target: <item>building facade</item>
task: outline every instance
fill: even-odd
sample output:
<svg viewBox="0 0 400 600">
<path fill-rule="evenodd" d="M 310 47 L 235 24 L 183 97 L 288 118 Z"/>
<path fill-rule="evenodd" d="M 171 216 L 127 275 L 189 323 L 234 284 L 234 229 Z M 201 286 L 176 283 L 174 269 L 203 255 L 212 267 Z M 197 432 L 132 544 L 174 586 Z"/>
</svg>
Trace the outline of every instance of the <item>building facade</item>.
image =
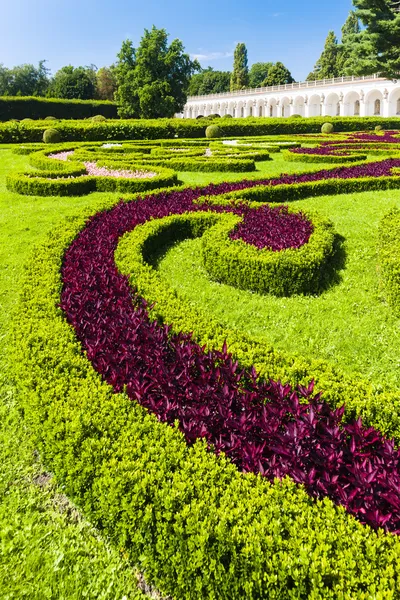
<svg viewBox="0 0 400 600">
<path fill-rule="evenodd" d="M 304 117 L 327 116 L 374 116 L 389 117 L 400 116 L 400 81 L 381 78 L 377 76 L 366 76 L 362 77 L 345 77 L 316 81 L 309 81 L 284 85 L 228 92 L 203 96 L 189 96 L 183 112 L 179 116 L 183 118 L 193 118 L 215 114 L 222 116 L 229 114 L 233 117 L 289 117 L 296 113 Z"/>
</svg>

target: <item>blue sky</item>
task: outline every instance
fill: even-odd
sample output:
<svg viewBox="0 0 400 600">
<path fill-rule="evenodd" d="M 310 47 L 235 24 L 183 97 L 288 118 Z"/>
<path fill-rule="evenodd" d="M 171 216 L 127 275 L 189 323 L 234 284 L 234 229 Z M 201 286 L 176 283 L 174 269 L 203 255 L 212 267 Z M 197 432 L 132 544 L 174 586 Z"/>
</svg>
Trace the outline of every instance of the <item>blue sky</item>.
<svg viewBox="0 0 400 600">
<path fill-rule="evenodd" d="M 200 0 L 124 0 L 5 0 L 1 9 L 0 40 L 0 62 L 9 67 L 24 63 L 37 64 L 40 59 L 47 59 L 47 65 L 53 73 L 59 68 L 70 63 L 75 66 L 95 64 L 98 68 L 113 63 L 123 40 L 129 38 L 137 46 L 145 28 L 150 29 L 153 24 L 158 28 L 165 28 L 172 39 L 181 38 L 187 53 L 197 55 L 203 67 L 210 65 L 215 69 L 231 70 L 235 44 L 245 42 L 248 51 L 249 65 L 261 61 L 282 61 L 290 70 L 297 81 L 304 80 L 320 54 L 328 31 L 332 28 L 339 37 L 340 29 L 352 7 L 352 0 L 336 0 L 332 2 L 313 0 L 302 2 L 298 0 Z"/>
</svg>

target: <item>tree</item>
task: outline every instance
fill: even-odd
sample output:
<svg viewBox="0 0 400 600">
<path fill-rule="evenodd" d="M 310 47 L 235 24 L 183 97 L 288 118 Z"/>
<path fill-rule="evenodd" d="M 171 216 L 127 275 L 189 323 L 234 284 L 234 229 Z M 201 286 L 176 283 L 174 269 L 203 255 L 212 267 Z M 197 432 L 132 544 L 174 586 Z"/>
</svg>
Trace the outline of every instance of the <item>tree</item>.
<svg viewBox="0 0 400 600">
<path fill-rule="evenodd" d="M 337 64 L 337 72 L 338 76 L 342 76 L 354 73 L 354 59 L 358 59 L 354 52 L 354 36 L 360 33 L 360 27 L 359 20 L 354 11 L 350 11 L 348 16 L 341 30 L 342 34 L 341 44 L 338 49 Z"/>
<path fill-rule="evenodd" d="M 295 81 L 292 76 L 289 70 L 285 67 L 283 63 L 278 61 L 269 70 L 267 77 L 261 85 L 266 87 L 278 85 L 289 84 Z"/>
<path fill-rule="evenodd" d="M 105 100 L 114 101 L 114 94 L 116 90 L 117 86 L 115 71 L 114 67 L 102 67 L 97 71 L 96 76 L 96 97 L 101 100 Z"/>
<path fill-rule="evenodd" d="M 247 51 L 246 47 L 244 43 L 237 43 L 234 53 L 234 58 L 233 71 L 231 76 L 230 85 L 230 91 L 240 90 L 245 88 L 249 86 L 249 75 L 248 64 Z"/>
<path fill-rule="evenodd" d="M 204 95 L 216 93 L 226 92 L 230 90 L 230 81 L 231 73 L 226 71 L 214 71 L 211 66 L 206 69 L 203 69 L 200 73 L 194 74 L 190 80 L 188 91 L 188 95 L 194 96 L 197 95 Z"/>
<path fill-rule="evenodd" d="M 269 71 L 273 64 L 272 62 L 259 62 L 253 64 L 250 69 L 249 74 L 249 87 L 254 88 L 261 87 L 264 82 L 268 76 Z"/>
<path fill-rule="evenodd" d="M 131 41 L 127 40 L 123 43 L 115 70 L 117 85 L 117 90 L 115 96 L 118 106 L 119 115 L 123 117 L 134 117 L 149 118 L 172 117 L 176 112 L 181 112 L 186 102 L 190 78 L 194 72 L 200 69 L 199 63 L 190 59 L 189 55 L 185 53 L 182 42 L 175 38 L 168 47 L 168 35 L 165 29 L 157 29 L 153 26 L 151 31 L 145 29 L 144 34 L 136 51 Z"/>
<path fill-rule="evenodd" d="M 338 60 L 339 48 L 337 39 L 333 31 L 329 31 L 328 35 L 325 42 L 324 48 L 320 57 L 317 61 L 312 72 L 308 75 L 307 80 L 314 80 L 332 78 L 338 76 Z"/>
<path fill-rule="evenodd" d="M 25 64 L 16 66 L 12 69 L 8 69 L 0 64 L 0 95 L 23 96 L 44 96 L 49 84 L 49 71 L 45 66 L 46 61 L 42 60 L 37 67 L 31 64 Z"/>
<path fill-rule="evenodd" d="M 75 99 L 93 99 L 95 95 L 95 79 L 94 66 L 88 67 L 79 67 L 75 68 L 69 64 L 57 71 L 51 83 L 48 95 L 56 98 Z"/>
<path fill-rule="evenodd" d="M 398 78 L 400 70 L 400 2 L 388 0 L 353 0 L 355 7 L 355 15 L 367 27 L 352 37 L 354 46 L 353 59 L 356 52 L 358 56 L 357 62 L 353 60 L 357 74 L 369 75 L 375 73 L 390 79 Z"/>
</svg>

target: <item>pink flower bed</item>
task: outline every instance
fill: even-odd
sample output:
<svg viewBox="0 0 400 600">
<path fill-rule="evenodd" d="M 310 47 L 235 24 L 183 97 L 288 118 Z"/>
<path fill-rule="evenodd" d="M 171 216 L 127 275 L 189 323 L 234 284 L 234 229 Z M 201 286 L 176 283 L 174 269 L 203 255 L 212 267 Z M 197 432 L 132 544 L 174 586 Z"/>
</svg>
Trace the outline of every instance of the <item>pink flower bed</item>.
<svg viewBox="0 0 400 600">
<path fill-rule="evenodd" d="M 100 167 L 94 162 L 83 162 L 89 175 L 119 178 L 151 178 L 156 176 L 156 172 L 138 170 L 132 171 L 124 169 L 118 170 L 114 169 L 110 169 L 106 167 Z"/>
<path fill-rule="evenodd" d="M 58 160 L 67 161 L 69 156 L 73 155 L 74 154 L 74 150 L 70 150 L 72 151 L 66 151 L 50 154 L 49 153 L 48 158 L 56 159 Z"/>
</svg>

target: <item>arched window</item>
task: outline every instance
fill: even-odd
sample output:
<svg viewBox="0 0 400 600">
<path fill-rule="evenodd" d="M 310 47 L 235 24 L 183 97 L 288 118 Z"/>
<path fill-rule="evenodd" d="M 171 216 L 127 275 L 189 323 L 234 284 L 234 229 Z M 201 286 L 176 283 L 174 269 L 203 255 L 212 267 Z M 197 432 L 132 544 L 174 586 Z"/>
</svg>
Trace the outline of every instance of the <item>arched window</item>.
<svg viewBox="0 0 400 600">
<path fill-rule="evenodd" d="M 340 116 L 340 112 L 341 108 L 340 106 L 340 102 L 338 102 L 336 108 L 336 116 Z"/>
<path fill-rule="evenodd" d="M 381 103 L 380 99 L 376 99 L 374 103 L 374 115 L 376 116 L 381 114 Z"/>
<path fill-rule="evenodd" d="M 235 117 L 236 117 L 236 110 L 234 107 L 232 111 L 232 116 Z"/>
<path fill-rule="evenodd" d="M 263 107 L 261 106 L 259 106 L 259 117 L 262 117 L 263 115 Z"/>
<path fill-rule="evenodd" d="M 397 101 L 397 107 L 396 114 L 399 115 L 400 113 L 400 97 Z"/>
<path fill-rule="evenodd" d="M 244 108 L 242 105 L 241 110 L 241 115 L 239 116 L 244 117 Z"/>
<path fill-rule="evenodd" d="M 285 115 L 285 109 L 284 105 L 282 105 L 281 110 L 281 116 L 284 117 Z"/>
<path fill-rule="evenodd" d="M 354 114 L 355 116 L 359 116 L 360 114 L 360 101 L 358 100 L 356 100 L 354 104 Z"/>
<path fill-rule="evenodd" d="M 272 117 L 273 117 L 273 107 L 274 106 L 270 105 L 269 110 L 269 116 Z"/>
<path fill-rule="evenodd" d="M 251 105 L 249 108 L 249 115 L 250 117 L 253 116 L 253 108 Z"/>
</svg>

